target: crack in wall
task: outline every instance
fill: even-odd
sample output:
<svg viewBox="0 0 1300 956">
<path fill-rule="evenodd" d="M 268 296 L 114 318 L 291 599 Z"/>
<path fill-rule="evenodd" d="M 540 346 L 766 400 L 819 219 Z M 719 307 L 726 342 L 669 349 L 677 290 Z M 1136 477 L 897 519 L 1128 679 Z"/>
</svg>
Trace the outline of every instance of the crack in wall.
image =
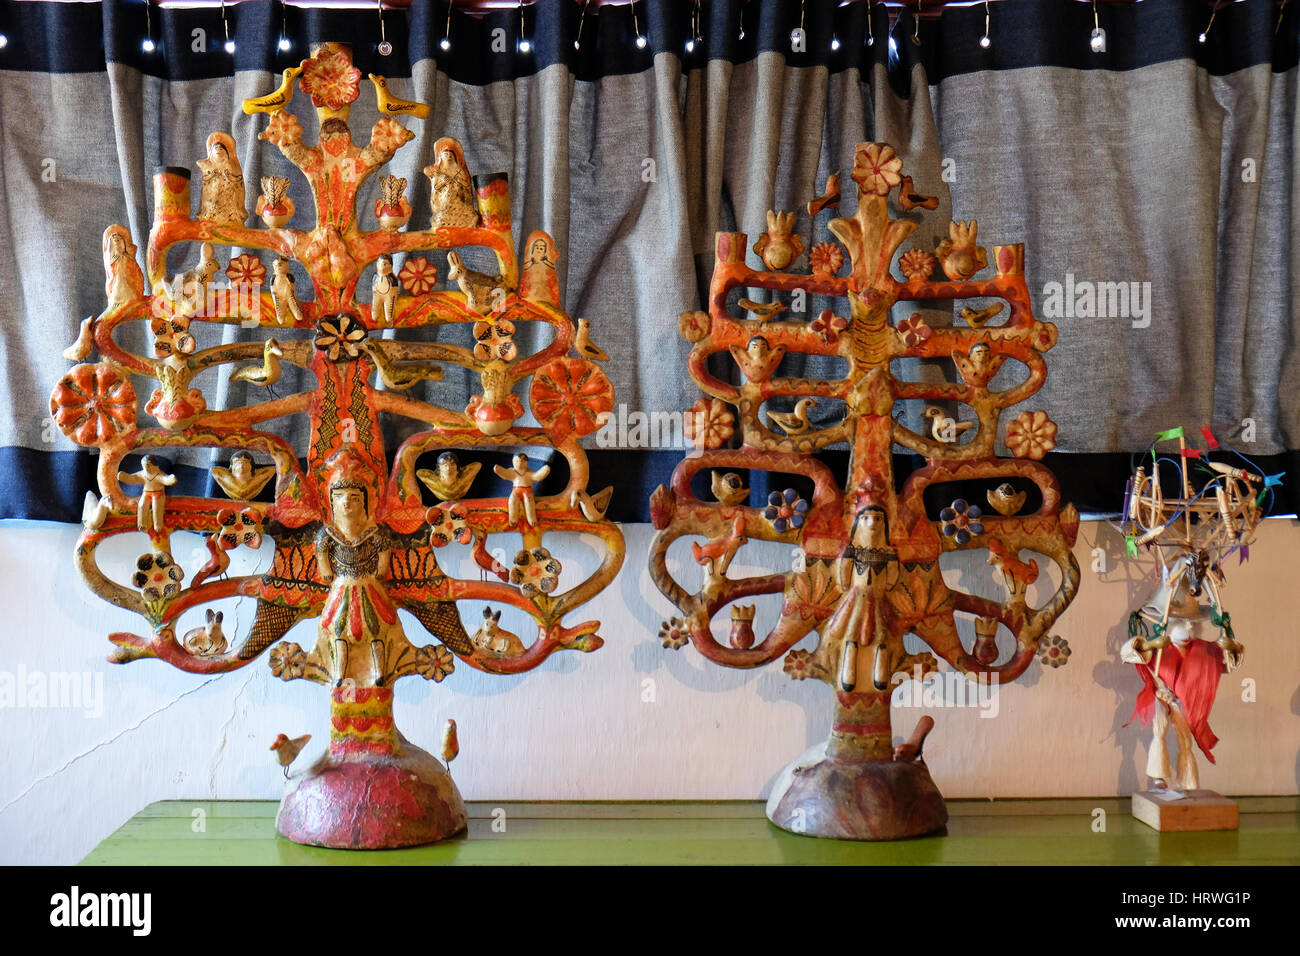
<svg viewBox="0 0 1300 956">
<path fill-rule="evenodd" d="M 113 743 L 127 734 L 139 728 L 149 720 L 167 710 L 184 698 L 200 690 L 225 675 L 221 674 L 207 679 L 200 684 L 181 693 L 146 715 L 134 724 L 119 731 L 110 737 L 71 757 L 57 768 L 36 778 L 26 787 L 7 802 L 0 806 L 1 815 L 34 790 L 39 784 L 59 776 L 77 762 L 98 750 Z"/>
<path fill-rule="evenodd" d="M 239 700 L 255 676 L 257 672 L 250 672 L 233 697 L 230 715 L 223 724 L 221 731 L 221 737 L 216 755 L 211 767 L 209 779 L 209 792 L 215 799 L 216 793 L 216 788 L 215 784 L 217 772 L 223 759 L 228 737 L 228 732 L 236 717 Z"/>
</svg>

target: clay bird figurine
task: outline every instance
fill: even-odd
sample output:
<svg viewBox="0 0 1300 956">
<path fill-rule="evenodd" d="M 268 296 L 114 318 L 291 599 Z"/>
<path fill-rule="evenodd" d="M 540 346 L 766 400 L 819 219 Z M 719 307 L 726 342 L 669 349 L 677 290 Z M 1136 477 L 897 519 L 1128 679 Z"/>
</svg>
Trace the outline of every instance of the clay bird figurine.
<svg viewBox="0 0 1300 956">
<path fill-rule="evenodd" d="M 934 726 L 934 721 L 932 717 L 924 714 L 918 722 L 910 738 L 904 743 L 895 748 L 893 754 L 893 760 L 897 762 L 911 762 L 921 759 L 924 741 Z"/>
<path fill-rule="evenodd" d="M 810 201 L 807 205 L 808 216 L 815 216 L 824 209 L 832 209 L 837 208 L 841 200 L 840 179 L 840 174 L 837 172 L 830 175 L 827 181 L 825 189 L 822 195 Z"/>
<path fill-rule="evenodd" d="M 949 227 L 949 238 L 942 241 L 936 249 L 936 256 L 947 278 L 956 281 L 965 281 L 987 265 L 987 256 L 984 248 L 977 245 L 978 223 L 976 219 L 968 222 L 951 221 Z"/>
<path fill-rule="evenodd" d="M 444 727 L 442 738 L 441 756 L 448 770 L 450 762 L 458 756 L 459 750 L 457 727 L 455 720 L 448 718 Z"/>
<path fill-rule="evenodd" d="M 83 527 L 88 530 L 95 530 L 101 527 L 111 510 L 111 500 L 108 496 L 96 497 L 93 492 L 87 491 L 83 504 L 82 521 Z"/>
<path fill-rule="evenodd" d="M 240 381 L 259 386 L 270 387 L 278 381 L 281 375 L 281 366 L 280 359 L 284 353 L 275 338 L 269 338 L 264 345 L 262 364 L 246 366 L 235 371 L 231 376 L 231 381 Z"/>
<path fill-rule="evenodd" d="M 955 443 L 960 435 L 974 426 L 975 422 L 961 422 L 945 415 L 942 410 L 934 406 L 930 406 L 923 412 L 923 417 L 931 420 L 931 435 L 935 440 L 946 443 Z"/>
<path fill-rule="evenodd" d="M 214 480 L 227 496 L 236 501 L 249 501 L 256 497 L 274 475 L 276 470 L 274 465 L 256 467 L 252 456 L 244 451 L 237 451 L 232 455 L 228 467 L 214 466 L 209 471 Z"/>
<path fill-rule="evenodd" d="M 276 737 L 269 749 L 276 751 L 278 760 L 284 771 L 284 776 L 288 778 L 288 769 L 311 738 L 310 733 L 296 738 L 288 738 L 286 734 L 280 733 Z"/>
<path fill-rule="evenodd" d="M 734 473 L 721 473 L 714 471 L 711 478 L 711 490 L 717 500 L 725 505 L 732 506 L 737 505 L 748 499 L 749 491 L 738 474 Z"/>
<path fill-rule="evenodd" d="M 388 87 L 386 78 L 370 73 L 368 77 L 374 86 L 377 99 L 377 106 L 380 113 L 386 115 L 411 115 L 421 119 L 426 119 L 429 114 L 429 108 L 426 104 L 401 99 L 392 94 Z"/>
<path fill-rule="evenodd" d="M 701 545 L 697 542 L 691 542 L 692 555 L 697 564 L 702 565 L 713 562 L 715 573 L 725 573 L 725 566 L 729 561 L 729 555 L 733 554 L 747 539 L 744 533 L 744 515 L 736 515 L 730 534 L 725 537 Z"/>
<path fill-rule="evenodd" d="M 960 317 L 972 327 L 977 329 L 982 327 L 989 320 L 1000 314 L 1004 306 L 1003 302 L 997 302 L 983 309 L 977 310 L 964 306 L 959 313 Z"/>
<path fill-rule="evenodd" d="M 206 657 L 219 655 L 225 653 L 228 644 L 221 627 L 223 612 L 207 609 L 206 614 L 206 623 L 190 630 L 183 636 L 183 645 L 189 654 Z"/>
<path fill-rule="evenodd" d="M 504 294 L 504 278 L 500 275 L 489 275 L 466 267 L 458 253 L 452 251 L 447 254 L 449 267 L 448 280 L 456 282 L 466 299 L 466 305 L 470 310 L 485 314 L 491 311 L 496 303 L 494 299 L 499 290 Z"/>
<path fill-rule="evenodd" d="M 71 361 L 80 362 L 89 356 L 94 346 L 94 328 L 95 316 L 89 316 L 81 321 L 78 337 L 73 344 L 63 351 L 62 356 Z"/>
<path fill-rule="evenodd" d="M 302 323 L 303 317 L 300 304 L 296 295 L 295 279 L 289 270 L 289 259 L 281 255 L 272 265 L 272 280 L 270 289 L 278 325 L 282 326 Z"/>
<path fill-rule="evenodd" d="M 742 308 L 757 315 L 760 323 L 765 323 L 788 307 L 782 302 L 776 301 L 769 303 L 761 303 L 746 299 L 740 299 L 738 305 Z"/>
<path fill-rule="evenodd" d="M 778 212 L 769 209 L 766 214 L 768 229 L 754 244 L 753 249 L 770 271 L 781 271 L 788 267 L 803 251 L 803 241 L 801 237 L 793 234 L 795 219 L 795 212 Z"/>
<path fill-rule="evenodd" d="M 1002 516 L 1011 516 L 1019 512 L 1026 500 L 1027 492 L 1023 491 L 1017 493 L 1010 483 L 1004 482 L 995 488 L 987 491 L 986 496 L 989 505 Z"/>
<path fill-rule="evenodd" d="M 293 81 L 302 71 L 302 66 L 283 69 L 282 74 L 282 83 L 274 92 L 263 96 L 244 99 L 242 103 L 243 112 L 248 115 L 256 113 L 263 113 L 274 114 L 286 108 L 294 96 Z"/>
<path fill-rule="evenodd" d="M 416 470 L 416 476 L 435 496 L 444 501 L 461 499 L 466 495 L 481 467 L 481 462 L 472 462 L 462 468 L 455 452 L 446 451 L 439 455 L 436 464 L 436 470 L 420 469 Z"/>
<path fill-rule="evenodd" d="M 592 342 L 590 338 L 590 321 L 585 318 L 579 318 L 577 324 L 577 332 L 573 347 L 577 353 L 585 358 L 603 362 L 609 360 L 609 355 L 603 350 Z"/>
<path fill-rule="evenodd" d="M 807 431 L 812 427 L 808 415 L 808 410 L 813 407 L 817 407 L 818 402 L 811 398 L 801 398 L 796 404 L 792 413 L 768 412 L 769 427 L 773 425 L 778 426 L 789 436 L 799 435 Z"/>
<path fill-rule="evenodd" d="M 766 381 L 779 364 L 786 351 L 784 346 L 779 345 L 774 348 L 770 347 L 766 338 L 758 335 L 751 337 L 744 349 L 736 345 L 729 346 L 729 350 L 740 369 L 749 381 Z"/>
<path fill-rule="evenodd" d="M 586 519 L 590 521 L 599 521 L 603 519 L 613 493 L 613 485 L 593 495 L 582 489 L 575 489 L 570 496 L 570 507 L 579 509 Z"/>
<path fill-rule="evenodd" d="M 395 390 L 404 390 L 423 380 L 437 381 L 442 379 L 444 373 L 441 366 L 428 364 L 411 364 L 399 365 L 389 360 L 381 345 L 374 339 L 366 338 L 357 344 L 372 358 L 384 387 Z"/>
<path fill-rule="evenodd" d="M 197 587 L 206 580 L 215 576 L 225 576 L 231 561 L 229 553 L 220 546 L 219 534 L 207 535 L 204 541 L 205 547 L 209 555 L 209 560 L 195 572 L 190 583 L 190 587 Z"/>
<path fill-rule="evenodd" d="M 939 203 L 938 197 L 923 195 L 915 192 L 912 177 L 908 176 L 903 176 L 900 183 L 898 195 L 901 208 L 906 211 L 916 208 L 931 210 L 936 209 Z"/>
</svg>

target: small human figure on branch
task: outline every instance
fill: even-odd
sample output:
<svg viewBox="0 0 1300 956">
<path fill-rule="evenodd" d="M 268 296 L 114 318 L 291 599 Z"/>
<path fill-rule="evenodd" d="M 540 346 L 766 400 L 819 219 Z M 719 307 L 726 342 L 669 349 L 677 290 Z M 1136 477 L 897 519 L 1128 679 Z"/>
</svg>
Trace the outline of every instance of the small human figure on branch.
<svg viewBox="0 0 1300 956">
<path fill-rule="evenodd" d="M 537 520 L 533 484 L 545 478 L 550 473 L 550 465 L 544 465 L 535 471 L 531 470 L 528 457 L 522 453 L 514 455 L 512 468 L 496 465 L 493 470 L 500 477 L 513 482 L 507 505 L 509 522 L 513 525 L 518 523 L 522 514 L 528 526 L 536 526 Z"/>
<path fill-rule="evenodd" d="M 376 325 L 381 328 L 388 328 L 394 326 L 396 306 L 400 287 L 399 279 L 393 274 L 392 255 L 385 254 L 380 256 L 376 264 L 376 274 L 372 283 L 372 316 Z"/>
<path fill-rule="evenodd" d="M 165 528 L 165 489 L 177 483 L 177 478 L 164 472 L 152 456 L 142 456 L 140 471 L 132 473 L 128 472 L 119 472 L 117 477 L 120 482 L 143 485 L 137 508 L 137 526 L 139 531 L 147 533 L 152 532 L 161 533 Z"/>
</svg>

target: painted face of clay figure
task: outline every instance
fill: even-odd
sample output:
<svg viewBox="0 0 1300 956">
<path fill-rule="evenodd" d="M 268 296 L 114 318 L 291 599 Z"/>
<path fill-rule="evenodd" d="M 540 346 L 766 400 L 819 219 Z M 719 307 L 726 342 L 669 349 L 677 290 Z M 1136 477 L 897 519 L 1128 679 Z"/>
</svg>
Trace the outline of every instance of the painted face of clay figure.
<svg viewBox="0 0 1300 956">
<path fill-rule="evenodd" d="M 886 524 L 884 516 L 874 508 L 866 508 L 859 514 L 853 529 L 853 544 L 858 547 L 881 549 L 887 548 L 889 544 L 886 533 Z"/>
<path fill-rule="evenodd" d="M 115 260 L 121 257 L 125 251 L 125 244 L 121 234 L 113 234 L 109 241 L 109 248 L 110 260 Z"/>
<path fill-rule="evenodd" d="M 750 357 L 756 362 L 761 362 L 765 360 L 769 353 L 769 345 L 766 339 L 761 336 L 754 336 L 748 342 L 746 346 L 746 350 Z"/>
<path fill-rule="evenodd" d="M 513 460 L 514 466 L 516 471 L 521 473 L 528 470 L 529 462 L 527 456 L 523 454 L 517 454 Z"/>
<path fill-rule="evenodd" d="M 364 491 L 358 488 L 336 488 L 330 493 L 331 508 L 335 524 L 340 525 L 361 523 L 366 519 L 366 496 Z"/>
<path fill-rule="evenodd" d="M 380 257 L 376 266 L 378 274 L 382 276 L 389 276 L 392 272 L 392 258 L 386 255 Z"/>
<path fill-rule="evenodd" d="M 245 454 L 237 454 L 231 458 L 229 469 L 232 475 L 238 482 L 243 483 L 248 481 L 252 474 L 253 464 L 251 457 Z"/>
<path fill-rule="evenodd" d="M 449 486 L 459 477 L 459 464 L 457 459 L 453 455 L 449 454 L 440 455 L 437 461 L 437 468 L 439 477 L 445 485 Z"/>
</svg>

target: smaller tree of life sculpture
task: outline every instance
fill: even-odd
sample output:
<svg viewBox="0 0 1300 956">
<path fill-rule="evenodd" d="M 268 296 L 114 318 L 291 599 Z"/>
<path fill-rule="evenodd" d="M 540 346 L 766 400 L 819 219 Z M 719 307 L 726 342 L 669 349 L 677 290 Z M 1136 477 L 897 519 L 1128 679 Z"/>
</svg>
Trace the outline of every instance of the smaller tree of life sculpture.
<svg viewBox="0 0 1300 956">
<path fill-rule="evenodd" d="M 768 213 L 769 231 L 754 245 L 767 270 L 749 268 L 744 234 L 718 233 L 708 312 L 684 312 L 680 332 L 693 344 L 689 372 L 706 394 L 686 416 L 696 448 L 652 496 L 651 573 L 658 587 L 681 612 L 660 630 L 665 647 L 693 644 L 706 658 L 730 667 L 756 667 L 782 656 L 789 676 L 823 680 L 835 690 L 831 737 L 792 764 L 774 787 L 766 812 L 775 824 L 796 832 L 836 838 L 891 839 L 936 831 L 946 825 L 947 811 L 921 757 L 921 744 L 933 721 L 924 717 L 911 740 L 895 748 L 890 715 L 892 683 L 936 671 L 939 659 L 971 678 L 1006 681 L 1019 677 L 1038 653 L 1055 665 L 1069 654 L 1063 640 L 1042 638 L 1076 593 L 1080 574 L 1071 550 L 1079 520 L 1073 506 L 1060 507 L 1058 484 L 1040 460 L 1054 445 L 1055 427 L 1043 412 L 1023 412 L 1004 432 L 1014 460 L 994 456 L 1000 413 L 1035 393 L 1047 375 L 1043 352 L 1056 343 L 1056 328 L 1032 316 L 1021 245 L 994 246 L 995 276 L 977 279 L 988 258 L 977 242 L 977 224 L 954 223 L 935 253 L 911 249 L 898 260 L 903 282 L 890 273 L 895 253 L 918 223 L 889 217 L 887 198 L 896 186 L 902 209 L 932 208 L 938 203 L 915 192 L 890 145 L 859 144 L 851 176 L 859 194 L 855 214 L 828 222 L 835 238 L 810 249 L 811 276 L 784 271 L 801 252 L 790 213 Z M 727 293 L 738 287 L 814 293 L 848 299 L 847 317 L 826 309 L 814 322 L 776 320 L 785 303 L 740 303 L 759 318 L 738 319 L 727 310 Z M 985 549 L 1006 597 L 999 601 L 948 587 L 939 568 L 944 552 Z M 801 558 L 791 570 L 735 579 L 726 573 L 737 551 L 749 538 L 797 545 Z M 895 301 L 1002 299 L 987 308 L 962 308 L 963 328 L 930 328 L 918 314 L 893 326 L 888 319 Z M 750 507 L 742 478 L 727 469 L 763 470 L 805 476 L 814 486 L 810 502 L 792 490 L 773 492 L 765 506 Z M 773 373 L 786 352 L 843 357 L 849 365 L 844 379 L 782 378 Z M 691 594 L 674 579 L 666 563 L 669 545 L 681 535 L 704 536 L 707 544 L 692 543 L 692 557 L 704 569 L 701 589 Z M 960 380 L 936 385 L 899 379 L 889 363 L 905 357 L 953 359 Z M 897 401 L 962 402 L 975 416 L 965 423 L 928 404 L 926 433 L 911 430 L 894 418 Z M 986 491 L 990 513 L 960 497 L 930 517 L 922 496 L 928 487 L 963 481 Z M 1060 566 L 1061 583 L 1041 608 L 1029 607 L 1025 593 L 1040 571 L 1023 550 L 1041 553 Z M 733 603 L 762 594 L 781 594 L 779 621 L 755 644 L 754 607 Z M 813 452 L 839 442 L 848 443 L 851 461 L 844 485 Z M 896 444 L 929 460 L 896 490 L 892 454 Z M 731 385 L 707 371 L 707 358 L 729 351 L 743 374 L 743 384 Z M 818 399 L 844 402 L 842 418 L 814 426 L 807 412 Z M 989 383 L 1009 358 L 1024 364 L 1028 375 L 1003 391 Z M 715 640 L 709 622 L 730 605 L 730 644 Z M 793 412 L 760 417 L 760 407 L 771 398 L 796 397 Z M 715 501 L 697 499 L 690 480 L 707 468 Z M 998 661 L 997 628 L 1009 629 L 1016 646 L 1008 659 Z M 833 182 L 824 197 L 808 204 L 812 216 L 839 201 Z M 964 643 L 955 620 L 959 613 L 974 619 L 974 642 Z M 793 648 L 812 630 L 820 637 L 813 651 Z M 909 654 L 902 641 L 911 632 L 927 650 Z M 738 420 L 743 445 L 724 449 Z M 1025 509 L 1031 483 L 1040 498 L 1037 510 Z M 1007 321 L 993 323 L 1006 303 Z"/>
<path fill-rule="evenodd" d="M 1238 667 L 1244 654 L 1219 593 L 1225 582 L 1224 563 L 1235 553 L 1245 562 L 1258 524 L 1269 509 L 1283 474 L 1267 475 L 1248 458 L 1219 444 L 1207 425 L 1202 427 L 1207 449 L 1191 447 L 1181 426 L 1161 432 L 1128 481 L 1121 518 L 1129 556 L 1137 558 L 1141 547 L 1153 552 L 1159 581 L 1145 605 L 1131 613 L 1121 659 L 1135 665 L 1143 681 L 1132 716 L 1153 727 L 1146 769 L 1151 789 L 1133 794 L 1134 815 L 1158 829 L 1216 829 L 1236 827 L 1236 805 L 1212 791 L 1201 790 L 1195 750 L 1198 746 L 1210 763 L 1218 740 L 1208 723 L 1221 676 Z M 1179 753 L 1172 771 L 1166 737 L 1172 724 Z M 1177 457 L 1159 454 L 1158 445 L 1178 440 Z"/>
<path fill-rule="evenodd" d="M 347 46 L 323 43 L 271 95 L 244 101 L 245 112 L 270 114 L 260 139 L 273 143 L 308 180 L 317 210 L 313 227 L 296 229 L 287 178 L 265 176 L 255 211 L 267 228 L 246 228 L 246 195 L 232 137 L 214 132 L 204 161 L 198 218 L 191 218 L 189 170 L 168 167 L 155 177 L 155 217 L 148 245 L 148 293 L 126 228 L 112 225 L 103 238 L 109 307 L 86 322 L 68 357 L 81 362 L 56 386 L 50 407 L 64 432 L 80 444 L 99 447 L 99 496 L 89 495 L 76 561 L 93 592 L 145 618 L 148 634 L 112 633 L 115 663 L 152 657 L 197 674 L 240 669 L 269 649 L 274 674 L 326 684 L 331 694 L 331 735 L 323 757 L 292 779 L 276 821 L 279 832 L 298 842 L 344 847 L 392 847 L 436 841 L 465 827 L 465 807 L 447 768 L 405 738 L 392 723 L 393 685 L 410 674 L 441 682 L 460 660 L 482 671 L 506 675 L 532 669 L 557 650 L 596 650 L 598 621 L 566 626 L 562 619 L 609 584 L 624 559 L 621 532 L 604 515 L 611 489 L 590 496 L 582 435 L 594 432 L 614 401 L 609 379 L 588 357 L 569 357 L 570 347 L 595 349 L 560 307 L 554 244 L 544 232 L 530 235 L 522 274 L 516 263 L 506 174 L 470 177 L 459 142 L 445 137 L 434 145 L 430 229 L 402 232 L 412 213 L 401 177 L 384 176 L 374 208 L 380 228 L 369 232 L 359 224 L 355 205 L 367 180 L 414 136 L 396 117 L 427 117 L 428 107 L 392 96 L 383 78 L 371 76 L 381 115 L 366 146 L 354 144 L 347 117 L 362 83 Z M 174 479 L 148 454 L 137 471 L 121 470 L 124 457 L 143 449 L 214 447 L 232 454 L 211 473 L 230 500 L 169 495 Z M 596 572 L 567 590 L 557 589 L 561 568 L 542 538 L 555 531 L 593 534 L 603 545 Z M 445 363 L 475 371 L 483 389 L 463 408 L 446 408 L 412 397 L 412 386 L 442 377 Z M 512 486 L 507 498 L 469 496 L 480 462 L 462 462 L 453 449 L 514 448 L 512 464 L 495 468 Z M 455 250 L 447 253 L 454 290 L 437 291 L 435 265 L 412 254 L 394 275 L 391 254 L 478 246 L 495 253 L 496 274 L 473 272 Z M 247 634 L 227 637 L 211 608 L 195 629 L 178 632 L 184 613 L 232 595 L 255 598 L 256 611 Z M 197 379 L 223 367 L 268 397 L 243 407 L 210 410 Z M 113 535 L 145 533 L 150 543 L 124 584 L 101 570 L 95 551 Z M 198 350 L 190 328 L 199 321 L 269 328 L 274 337 Z M 535 496 L 533 485 L 550 470 L 521 453 L 525 446 L 551 447 L 568 462 L 569 481 L 558 495 Z M 187 582 L 170 549 L 177 530 L 204 534 L 212 560 Z M 274 557 L 267 573 L 225 578 L 231 549 L 258 545 L 263 535 L 274 539 Z M 404 329 L 472 322 L 473 346 L 401 340 Z M 257 426 L 299 414 L 311 423 L 305 466 L 287 440 Z M 317 145 L 307 144 L 299 120 L 286 110 L 296 77 L 321 123 Z M 114 340 L 119 325 L 150 322 L 154 356 L 133 355 Z M 554 341 L 533 355 L 521 355 L 513 337 L 517 322 L 547 323 Z M 439 562 L 439 550 L 454 542 L 469 546 L 479 575 L 461 580 Z M 166 252 L 177 243 L 199 244 L 199 266 L 173 279 L 165 275 Z M 538 624 L 531 642 L 502 629 L 494 604 L 519 608 Z M 413 420 L 421 426 L 389 456 L 384 448 L 381 415 Z M 254 251 L 233 256 L 225 270 L 231 287 L 213 291 L 217 246 L 272 252 L 271 272 Z M 310 371 L 314 388 L 277 397 L 272 390 L 287 365 Z M 522 544 L 509 566 L 488 553 L 487 537 L 518 534 Z M 140 424 L 132 375 L 158 382 L 144 409 L 158 425 Z M 312 648 L 280 640 L 298 621 L 319 618 Z M 406 611 L 438 641 L 419 647 L 408 640 L 398 610 Z M 472 635 L 462 623 L 458 600 L 490 601 Z M 272 745 L 286 769 L 306 741 L 281 734 Z M 313 301 L 298 297 L 288 260 L 300 261 L 312 281 Z M 354 297 L 362 270 L 376 262 L 370 305 Z M 512 388 L 531 377 L 528 401 L 539 426 L 523 426 L 524 407 Z M 440 756 L 449 763 L 458 751 L 455 723 L 448 721 Z M 270 503 L 252 501 L 274 479 Z M 122 483 L 141 486 L 133 499 Z"/>
</svg>

